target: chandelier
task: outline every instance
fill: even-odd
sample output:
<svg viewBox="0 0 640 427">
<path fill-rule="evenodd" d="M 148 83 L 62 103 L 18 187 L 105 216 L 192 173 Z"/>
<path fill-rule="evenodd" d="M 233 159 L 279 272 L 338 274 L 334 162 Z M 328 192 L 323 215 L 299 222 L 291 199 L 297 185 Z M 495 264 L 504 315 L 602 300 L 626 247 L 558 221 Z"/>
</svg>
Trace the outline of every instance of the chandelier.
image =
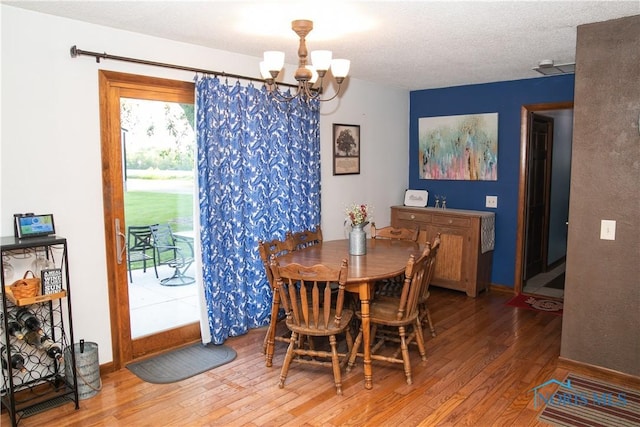
<svg viewBox="0 0 640 427">
<path fill-rule="evenodd" d="M 297 82 L 296 94 L 289 96 L 284 95 L 280 90 L 276 81 L 279 74 L 284 65 L 285 52 L 275 51 L 264 51 L 264 59 L 260 64 L 260 71 L 269 92 L 274 98 L 280 101 L 290 101 L 298 97 L 308 102 L 310 100 L 329 101 L 335 98 L 340 92 L 341 86 L 349 72 L 350 61 L 345 59 L 332 59 L 332 52 L 327 50 L 311 51 L 311 59 L 312 65 L 308 64 L 308 54 L 305 38 L 313 28 L 313 22 L 309 20 L 294 20 L 291 25 L 294 32 L 299 36 L 298 61 L 298 67 L 294 75 Z M 321 99 L 324 77 L 330 68 L 338 86 L 336 92 L 331 98 Z M 314 87 L 319 77 L 319 86 Z"/>
</svg>

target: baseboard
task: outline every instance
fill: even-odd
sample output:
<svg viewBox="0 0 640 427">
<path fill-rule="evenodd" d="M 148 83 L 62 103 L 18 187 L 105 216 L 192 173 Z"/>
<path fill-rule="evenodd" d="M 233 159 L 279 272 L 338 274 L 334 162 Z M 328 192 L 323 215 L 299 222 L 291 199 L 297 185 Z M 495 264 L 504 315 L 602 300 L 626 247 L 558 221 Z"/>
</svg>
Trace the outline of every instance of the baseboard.
<svg viewBox="0 0 640 427">
<path fill-rule="evenodd" d="M 493 292 L 493 291 L 503 293 L 515 294 L 515 291 L 513 287 L 510 287 L 502 285 L 498 285 L 491 283 L 493 284 L 490 284 L 489 290 Z"/>
<path fill-rule="evenodd" d="M 115 370 L 113 362 L 107 362 L 109 363 L 101 364 L 100 367 L 100 375 L 103 376 L 106 374 L 114 372 Z"/>
<path fill-rule="evenodd" d="M 559 356 L 557 366 L 560 368 L 568 370 L 577 374 L 581 374 L 595 378 L 601 379 L 607 381 L 612 381 L 621 385 L 630 387 L 636 389 L 640 389 L 640 377 L 624 373 L 610 369 L 561 357 Z"/>
</svg>

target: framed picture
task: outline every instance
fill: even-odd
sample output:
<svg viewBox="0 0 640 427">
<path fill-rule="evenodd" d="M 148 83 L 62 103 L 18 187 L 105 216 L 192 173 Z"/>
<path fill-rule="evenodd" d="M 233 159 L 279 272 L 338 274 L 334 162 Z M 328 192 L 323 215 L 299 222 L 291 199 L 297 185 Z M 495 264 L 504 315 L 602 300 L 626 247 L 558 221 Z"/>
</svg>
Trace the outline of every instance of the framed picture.
<svg viewBox="0 0 640 427">
<path fill-rule="evenodd" d="M 360 134 L 360 125 L 333 124 L 333 175 L 339 175 L 360 174 L 360 151 L 361 147 Z"/>
<path fill-rule="evenodd" d="M 62 269 L 58 268 L 52 269 L 43 269 L 41 272 L 41 277 L 42 295 L 48 295 L 57 293 L 62 291 L 63 278 L 62 277 Z"/>
<path fill-rule="evenodd" d="M 419 118 L 418 122 L 419 140 L 419 179 L 452 180 L 476 180 L 497 181 L 498 147 L 498 113 L 481 114 L 463 115 Z"/>
</svg>

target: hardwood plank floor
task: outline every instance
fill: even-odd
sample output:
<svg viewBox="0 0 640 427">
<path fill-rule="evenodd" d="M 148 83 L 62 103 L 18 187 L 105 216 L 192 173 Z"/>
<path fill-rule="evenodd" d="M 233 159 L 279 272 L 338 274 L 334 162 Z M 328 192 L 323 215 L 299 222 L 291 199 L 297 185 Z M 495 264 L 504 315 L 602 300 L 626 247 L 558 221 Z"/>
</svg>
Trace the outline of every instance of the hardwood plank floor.
<svg viewBox="0 0 640 427">
<path fill-rule="evenodd" d="M 178 383 L 163 385 L 145 383 L 125 368 L 103 376 L 103 389 L 94 397 L 80 401 L 79 411 L 69 404 L 20 420 L 20 426 L 261 426 L 420 426 L 450 425 L 489 426 L 544 426 L 536 419 L 542 408 L 534 408 L 532 388 L 552 378 L 563 379 L 568 372 L 558 366 L 562 317 L 546 313 L 514 308 L 504 304 L 513 295 L 499 292 L 484 293 L 474 300 L 463 293 L 436 288 L 431 291 L 430 307 L 438 335 L 435 339 L 425 333 L 428 361 L 422 364 L 416 348 L 412 349 L 413 386 L 407 385 L 401 365 L 373 364 L 374 390 L 364 390 L 362 364 L 348 373 L 343 372 L 343 396 L 336 396 L 330 369 L 292 365 L 284 390 L 277 387 L 285 346 L 277 342 L 273 368 L 266 368 L 261 351 L 265 328 L 254 330 L 243 336 L 231 338 L 225 343 L 237 351 L 238 357 L 231 363 Z M 2 412 L 1 425 L 11 425 L 7 412 Z"/>
</svg>

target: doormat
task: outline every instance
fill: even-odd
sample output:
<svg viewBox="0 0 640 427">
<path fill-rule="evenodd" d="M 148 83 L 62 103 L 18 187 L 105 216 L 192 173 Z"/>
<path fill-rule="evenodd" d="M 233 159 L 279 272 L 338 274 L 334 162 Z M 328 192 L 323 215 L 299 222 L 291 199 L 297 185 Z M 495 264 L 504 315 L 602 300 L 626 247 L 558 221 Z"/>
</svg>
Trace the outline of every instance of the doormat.
<svg viewBox="0 0 640 427">
<path fill-rule="evenodd" d="M 131 363 L 126 366 L 130 371 L 143 380 L 150 383 L 163 384 L 177 382 L 218 367 L 235 359 L 236 351 L 224 345 L 204 344 L 198 343 L 189 346 L 167 352 L 144 360 Z"/>
<path fill-rule="evenodd" d="M 542 391 L 534 390 L 539 403 L 544 395 L 545 407 L 537 419 L 555 425 L 571 427 L 584 426 L 602 426 L 607 427 L 640 426 L 640 392 L 602 381 L 569 374 L 564 383 L 559 383 L 559 387 L 556 392 L 548 396 Z"/>
<path fill-rule="evenodd" d="M 560 301 L 522 294 L 518 294 L 506 303 L 505 305 L 537 311 L 542 311 L 557 315 L 562 315 L 563 311 L 563 303 Z"/>
<path fill-rule="evenodd" d="M 564 289 L 565 279 L 565 273 L 563 273 L 553 279 L 549 282 L 544 285 L 544 287 L 548 288 L 559 289 Z"/>
</svg>

